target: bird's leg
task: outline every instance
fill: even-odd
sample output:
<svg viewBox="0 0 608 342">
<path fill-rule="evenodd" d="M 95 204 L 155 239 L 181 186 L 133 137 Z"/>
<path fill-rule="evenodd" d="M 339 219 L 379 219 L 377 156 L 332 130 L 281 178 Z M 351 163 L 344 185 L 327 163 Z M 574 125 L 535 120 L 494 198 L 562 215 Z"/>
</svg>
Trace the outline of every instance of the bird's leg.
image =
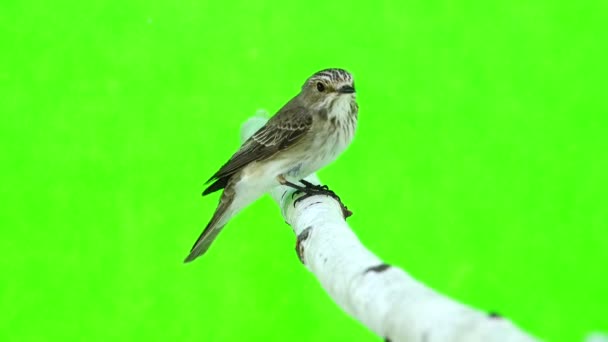
<svg viewBox="0 0 608 342">
<path fill-rule="evenodd" d="M 328 186 L 326 185 L 316 185 L 312 183 L 305 180 L 306 179 L 301 179 L 299 182 L 305 185 L 306 188 L 319 189 L 328 190 Z"/>
<path fill-rule="evenodd" d="M 301 179 L 299 182 L 303 184 L 304 184 L 307 189 L 312 189 L 318 191 L 330 191 L 327 185 L 317 185 L 307 181 L 305 179 Z"/>
<path fill-rule="evenodd" d="M 278 176 L 277 177 L 277 181 L 282 185 L 288 186 L 293 188 L 297 190 L 296 193 L 299 192 L 303 192 L 308 193 L 308 191 L 307 187 L 305 187 L 289 182 L 284 176 L 280 175 Z"/>
<path fill-rule="evenodd" d="M 304 179 L 301 179 L 299 182 L 303 184 L 307 187 L 312 187 L 316 186 L 314 184 L 309 182 Z"/>
</svg>

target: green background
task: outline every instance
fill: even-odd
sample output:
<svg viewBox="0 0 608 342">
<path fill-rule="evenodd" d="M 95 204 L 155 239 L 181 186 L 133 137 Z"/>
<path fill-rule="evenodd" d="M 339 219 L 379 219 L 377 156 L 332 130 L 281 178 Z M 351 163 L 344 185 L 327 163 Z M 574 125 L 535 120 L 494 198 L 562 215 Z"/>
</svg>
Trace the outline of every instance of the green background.
<svg viewBox="0 0 608 342">
<path fill-rule="evenodd" d="M 552 341 L 580 341 L 589 330 L 607 331 L 608 206 L 607 1 L 410 1 L 346 2 L 154 1 L 2 1 L 0 5 L 0 129 L 2 156 L 0 267 L 0 341 L 248 341 L 380 341 L 378 337 L 341 311 L 299 262 L 294 251 L 295 238 L 268 196 L 248 208 L 229 224 L 207 255 L 188 266 L 181 263 L 215 208 L 218 194 L 201 199 L 204 181 L 237 149 L 240 124 L 260 108 L 275 112 L 298 91 L 307 76 L 326 67 L 343 67 L 355 74 L 360 108 L 358 133 L 352 146 L 336 163 L 318 173 L 356 214 L 348 221 L 364 243 L 386 261 L 399 266 L 438 291 L 480 309 L 498 311 L 529 332 Z"/>
</svg>

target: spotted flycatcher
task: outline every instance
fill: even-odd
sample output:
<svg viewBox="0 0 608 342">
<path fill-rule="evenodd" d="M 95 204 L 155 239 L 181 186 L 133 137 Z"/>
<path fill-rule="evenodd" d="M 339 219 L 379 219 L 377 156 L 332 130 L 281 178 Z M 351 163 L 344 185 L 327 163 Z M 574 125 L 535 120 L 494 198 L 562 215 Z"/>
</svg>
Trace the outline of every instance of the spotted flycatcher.
<svg viewBox="0 0 608 342">
<path fill-rule="evenodd" d="M 352 141 L 357 122 L 358 106 L 355 99 L 355 89 L 352 75 L 343 69 L 326 69 L 316 73 L 306 80 L 301 92 L 280 109 L 269 121 L 241 146 L 239 150 L 207 182 L 214 182 L 203 192 L 203 196 L 224 188 L 217 208 L 212 218 L 194 245 L 185 262 L 192 261 L 206 252 L 223 227 L 234 215 L 267 192 L 280 184 L 290 186 L 310 194 L 314 192 L 320 193 L 322 188 L 301 180 L 335 160 Z"/>
</svg>

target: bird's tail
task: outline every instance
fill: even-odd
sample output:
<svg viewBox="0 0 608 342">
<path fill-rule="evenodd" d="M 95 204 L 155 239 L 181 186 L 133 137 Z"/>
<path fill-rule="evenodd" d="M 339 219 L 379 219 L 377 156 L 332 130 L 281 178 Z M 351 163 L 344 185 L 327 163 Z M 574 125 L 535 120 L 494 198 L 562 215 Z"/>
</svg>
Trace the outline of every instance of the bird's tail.
<svg viewBox="0 0 608 342">
<path fill-rule="evenodd" d="M 190 253 L 183 262 L 187 263 L 194 260 L 205 253 L 224 226 L 233 215 L 235 211 L 233 207 L 235 196 L 234 186 L 227 186 L 222 195 L 218 206 L 212 218 L 204 230 L 195 243 Z"/>
</svg>

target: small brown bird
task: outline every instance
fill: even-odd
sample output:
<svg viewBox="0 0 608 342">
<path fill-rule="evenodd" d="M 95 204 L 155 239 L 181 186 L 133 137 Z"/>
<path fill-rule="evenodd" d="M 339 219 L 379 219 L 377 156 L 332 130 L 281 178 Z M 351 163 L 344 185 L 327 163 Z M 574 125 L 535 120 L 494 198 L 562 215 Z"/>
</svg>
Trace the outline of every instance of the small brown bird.
<svg viewBox="0 0 608 342">
<path fill-rule="evenodd" d="M 189 262 L 204 254 L 229 219 L 245 207 L 279 184 L 287 185 L 308 193 L 314 190 L 314 186 L 301 180 L 335 160 L 347 147 L 352 141 L 356 128 L 358 108 L 355 98 L 355 89 L 352 75 L 343 69 L 327 69 L 318 72 L 307 79 L 300 93 L 287 103 L 232 156 L 206 183 L 213 182 L 203 193 L 203 196 L 224 188 L 218 207 L 212 218 L 196 242 L 184 262 Z M 315 191 L 320 191 L 318 186 Z"/>
</svg>

